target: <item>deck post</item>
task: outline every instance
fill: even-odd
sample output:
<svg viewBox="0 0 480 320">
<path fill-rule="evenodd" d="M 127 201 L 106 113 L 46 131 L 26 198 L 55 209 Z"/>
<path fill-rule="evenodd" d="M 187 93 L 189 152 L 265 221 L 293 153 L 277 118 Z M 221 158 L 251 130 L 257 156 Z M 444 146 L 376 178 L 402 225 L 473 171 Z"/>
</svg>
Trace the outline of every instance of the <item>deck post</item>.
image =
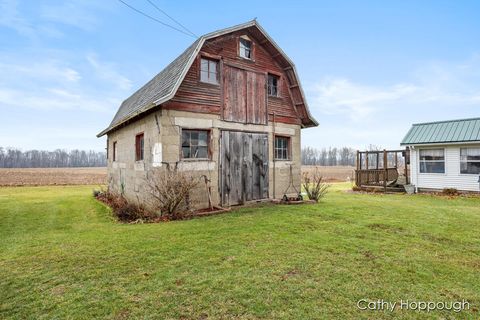
<svg viewBox="0 0 480 320">
<path fill-rule="evenodd" d="M 359 161 L 360 158 L 359 157 L 360 153 L 357 149 L 356 158 L 356 169 L 359 170 L 361 169 L 360 165 L 361 165 Z"/>
<path fill-rule="evenodd" d="M 366 177 L 366 183 L 368 186 L 369 180 L 369 174 L 368 169 L 369 171 L 369 152 L 367 151 L 365 152 L 366 160 L 366 168 L 367 172 Z"/>
<path fill-rule="evenodd" d="M 387 190 L 387 181 L 388 177 L 387 164 L 388 160 L 387 157 L 387 152 L 385 148 L 383 152 L 384 156 L 383 164 L 384 172 L 384 190 L 385 194 Z"/>
</svg>

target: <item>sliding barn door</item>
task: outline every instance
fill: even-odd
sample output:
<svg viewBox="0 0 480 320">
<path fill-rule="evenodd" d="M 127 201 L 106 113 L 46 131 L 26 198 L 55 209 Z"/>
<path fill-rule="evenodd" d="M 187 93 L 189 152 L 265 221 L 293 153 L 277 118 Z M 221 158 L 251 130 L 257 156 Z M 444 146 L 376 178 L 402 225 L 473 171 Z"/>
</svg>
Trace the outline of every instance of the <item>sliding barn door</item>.
<svg viewBox="0 0 480 320">
<path fill-rule="evenodd" d="M 266 77 L 265 73 L 249 71 L 224 64 L 224 75 L 223 92 L 224 96 L 223 107 L 223 119 L 227 121 L 256 124 L 267 124 L 266 93 Z"/>
<path fill-rule="evenodd" d="M 268 198 L 268 139 L 267 134 L 251 133 L 231 131 L 222 131 L 220 145 L 221 177 L 220 188 L 222 205 L 233 205 L 242 204 L 248 201 Z"/>
</svg>

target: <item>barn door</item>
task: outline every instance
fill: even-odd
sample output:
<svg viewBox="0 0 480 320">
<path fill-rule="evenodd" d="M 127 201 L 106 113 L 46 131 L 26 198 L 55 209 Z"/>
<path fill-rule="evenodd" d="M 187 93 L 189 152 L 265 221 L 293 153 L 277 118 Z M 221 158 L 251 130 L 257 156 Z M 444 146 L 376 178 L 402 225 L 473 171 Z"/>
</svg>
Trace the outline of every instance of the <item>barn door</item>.
<svg viewBox="0 0 480 320">
<path fill-rule="evenodd" d="M 266 95 L 266 77 L 265 73 L 246 70 L 224 64 L 224 76 L 223 91 L 224 95 L 223 108 L 223 119 L 227 121 L 256 124 L 267 124 Z"/>
<path fill-rule="evenodd" d="M 268 139 L 266 134 L 251 133 L 231 131 L 222 131 L 220 145 L 221 177 L 220 188 L 222 205 L 233 205 L 242 204 L 248 201 L 268 198 Z"/>
</svg>

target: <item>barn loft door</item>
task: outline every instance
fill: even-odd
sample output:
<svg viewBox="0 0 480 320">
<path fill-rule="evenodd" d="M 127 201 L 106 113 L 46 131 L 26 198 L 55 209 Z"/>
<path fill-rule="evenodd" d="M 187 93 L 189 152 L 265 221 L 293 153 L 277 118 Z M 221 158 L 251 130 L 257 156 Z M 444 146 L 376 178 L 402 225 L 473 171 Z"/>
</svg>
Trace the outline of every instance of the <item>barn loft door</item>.
<svg viewBox="0 0 480 320">
<path fill-rule="evenodd" d="M 267 124 L 266 95 L 266 74 L 259 72 L 249 71 L 224 64 L 224 78 L 223 89 L 224 95 L 223 120 L 245 123 L 258 124 Z"/>
<path fill-rule="evenodd" d="M 268 198 L 268 139 L 267 134 L 251 133 L 231 131 L 222 131 L 221 138 L 221 148 L 220 152 L 221 162 L 221 193 L 222 205 L 233 205 L 242 204 L 248 201 Z"/>
</svg>

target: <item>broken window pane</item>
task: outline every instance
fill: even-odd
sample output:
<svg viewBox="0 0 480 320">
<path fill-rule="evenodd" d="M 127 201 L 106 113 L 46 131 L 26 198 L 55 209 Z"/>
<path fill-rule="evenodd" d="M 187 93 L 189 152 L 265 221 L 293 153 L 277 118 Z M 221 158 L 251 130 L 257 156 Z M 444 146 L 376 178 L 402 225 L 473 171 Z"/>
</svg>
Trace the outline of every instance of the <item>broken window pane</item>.
<svg viewBox="0 0 480 320">
<path fill-rule="evenodd" d="M 182 132 L 182 154 L 183 158 L 187 158 L 208 159 L 208 130 L 193 130 L 183 129 Z"/>
</svg>

